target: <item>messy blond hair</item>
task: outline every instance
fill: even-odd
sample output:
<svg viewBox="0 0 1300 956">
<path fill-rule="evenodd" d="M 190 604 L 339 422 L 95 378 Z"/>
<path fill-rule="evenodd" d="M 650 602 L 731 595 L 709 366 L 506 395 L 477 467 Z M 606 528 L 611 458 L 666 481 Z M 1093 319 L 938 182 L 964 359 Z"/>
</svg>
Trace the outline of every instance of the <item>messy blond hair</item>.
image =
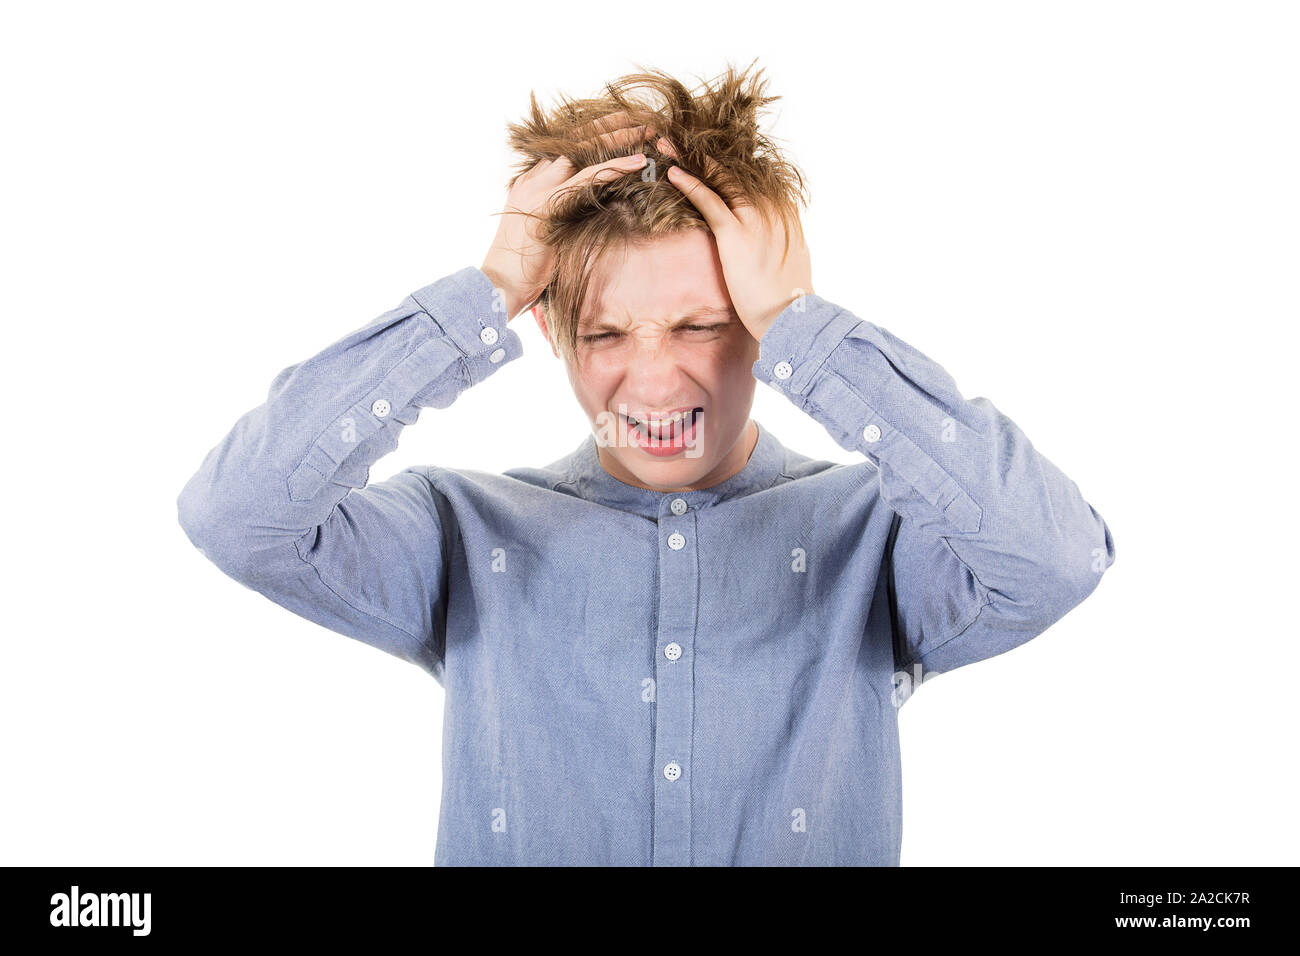
<svg viewBox="0 0 1300 956">
<path fill-rule="evenodd" d="M 783 222 L 788 250 L 791 227 L 798 221 L 798 204 L 809 202 L 803 175 L 758 128 L 759 112 L 781 97 L 763 95 L 767 85 L 761 69 L 749 76 L 751 66 L 739 71 L 728 62 L 725 72 L 691 90 L 663 71 L 636 66 L 638 71 L 605 84 L 602 96 L 575 100 L 561 95 L 559 105 L 544 112 L 530 91 L 531 115 L 523 122 L 507 124 L 509 147 L 523 155 L 509 186 L 541 160 L 568 157 L 576 170 L 641 151 L 654 163 L 605 183 L 591 181 L 556 197 L 548 214 L 535 226 L 539 240 L 555 250 L 555 266 L 535 304 L 541 305 L 557 349 L 570 356 L 576 355 L 577 331 L 589 290 L 591 269 L 603 254 L 693 229 L 709 229 L 704 218 L 680 189 L 664 180 L 669 165 L 681 165 L 734 208 L 737 202 L 754 205 Z M 592 140 L 591 122 L 624 111 L 632 124 L 646 124 L 669 141 L 677 157 L 668 157 L 657 150 L 654 139 L 640 145 L 618 146 Z"/>
</svg>

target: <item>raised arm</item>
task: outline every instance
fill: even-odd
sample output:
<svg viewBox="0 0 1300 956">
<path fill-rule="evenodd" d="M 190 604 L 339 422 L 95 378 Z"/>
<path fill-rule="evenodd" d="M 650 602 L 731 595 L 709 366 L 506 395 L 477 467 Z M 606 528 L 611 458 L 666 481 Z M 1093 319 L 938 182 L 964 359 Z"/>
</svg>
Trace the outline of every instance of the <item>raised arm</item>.
<svg viewBox="0 0 1300 956">
<path fill-rule="evenodd" d="M 481 270 L 468 266 L 408 295 L 400 304 L 306 360 L 281 371 L 272 382 L 266 402 L 244 414 L 185 485 L 177 501 L 179 522 L 192 542 L 227 575 L 304 618 L 408 660 L 437 676 L 442 656 L 441 620 L 445 615 L 445 557 L 455 518 L 421 467 L 408 468 L 388 480 L 367 485 L 371 464 L 396 448 L 403 427 L 416 421 L 422 407 L 446 408 L 464 391 L 523 354 L 520 339 L 508 326 L 501 295 Z"/>
<path fill-rule="evenodd" d="M 895 663 L 900 671 L 919 663 L 922 677 L 1000 654 L 1040 634 L 1090 594 L 1116 556 L 1110 529 L 1064 473 L 1036 450 L 1019 427 L 984 397 L 965 400 L 944 368 L 886 330 L 810 293 L 790 304 L 764 332 L 753 372 L 822 424 L 841 447 L 861 453 L 878 466 L 880 496 L 897 515 L 886 562 L 895 613 Z"/>
<path fill-rule="evenodd" d="M 922 677 L 1003 653 L 1041 633 L 1090 594 L 1115 557 L 1111 531 L 1069 478 L 1035 449 L 1020 429 L 985 398 L 965 400 L 943 367 L 883 329 L 812 292 L 810 253 L 793 203 L 738 202 L 732 207 L 697 176 L 673 166 L 667 176 L 703 214 L 717 243 L 722 269 L 734 306 L 761 349 L 751 371 L 823 425 L 840 447 L 861 453 L 878 467 L 880 497 L 896 513 L 883 570 L 890 575 L 895 664 L 900 671 L 919 663 Z M 727 180 L 728 170 L 704 157 L 712 181 Z M 870 596 L 876 582 L 863 582 Z"/>
<path fill-rule="evenodd" d="M 506 323 L 540 295 L 553 269 L 555 250 L 539 240 L 537 227 L 554 200 L 567 191 L 635 174 L 646 158 L 620 156 L 577 170 L 567 156 L 539 160 L 512 180 L 494 240 L 480 267 L 467 267 L 411 294 L 401 304 L 306 361 L 283 370 L 272 383 L 267 402 L 244 415 L 185 486 L 178 499 L 179 521 L 193 543 L 228 575 L 301 616 L 417 664 L 441 681 L 445 638 L 447 549 L 455 534 L 455 516 L 422 467 L 409 468 L 386 481 L 367 486 L 370 465 L 396 447 L 403 426 L 416 422 L 421 407 L 448 408 L 463 391 L 522 354 L 521 341 Z M 624 147 L 644 141 L 648 131 L 620 112 L 589 124 L 593 147 Z"/>
</svg>

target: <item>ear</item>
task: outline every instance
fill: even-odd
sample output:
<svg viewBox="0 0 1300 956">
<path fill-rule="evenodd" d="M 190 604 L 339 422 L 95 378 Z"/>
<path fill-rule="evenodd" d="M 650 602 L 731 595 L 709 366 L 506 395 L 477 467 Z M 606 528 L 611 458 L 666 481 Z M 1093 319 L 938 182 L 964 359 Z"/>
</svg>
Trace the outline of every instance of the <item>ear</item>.
<svg viewBox="0 0 1300 956">
<path fill-rule="evenodd" d="M 540 304 L 535 304 L 530 310 L 543 336 L 551 346 L 554 355 L 558 358 L 558 351 L 555 343 L 551 337 L 544 309 Z"/>
</svg>

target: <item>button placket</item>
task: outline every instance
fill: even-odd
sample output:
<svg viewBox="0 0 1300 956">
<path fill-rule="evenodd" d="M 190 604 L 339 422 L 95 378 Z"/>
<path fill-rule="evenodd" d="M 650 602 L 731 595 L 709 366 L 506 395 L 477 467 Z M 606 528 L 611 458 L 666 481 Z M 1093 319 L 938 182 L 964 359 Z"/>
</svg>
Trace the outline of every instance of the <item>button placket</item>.
<svg viewBox="0 0 1300 956">
<path fill-rule="evenodd" d="M 686 866 L 691 864 L 691 786 L 689 772 L 693 746 L 694 670 L 690 663 L 697 618 L 699 575 L 696 514 L 683 496 L 674 496 L 662 500 L 658 528 L 659 588 L 659 612 L 657 616 L 655 681 L 654 738 L 655 767 L 661 768 L 656 781 L 652 854 L 652 864 L 658 866 Z"/>
</svg>

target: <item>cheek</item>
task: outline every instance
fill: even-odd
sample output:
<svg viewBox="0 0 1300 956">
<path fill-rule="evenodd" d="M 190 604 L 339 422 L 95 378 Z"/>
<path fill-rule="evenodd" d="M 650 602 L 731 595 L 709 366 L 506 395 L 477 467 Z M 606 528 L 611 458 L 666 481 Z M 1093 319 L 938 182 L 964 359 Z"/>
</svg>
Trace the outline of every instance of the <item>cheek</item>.
<svg viewBox="0 0 1300 956">
<path fill-rule="evenodd" d="M 608 363 L 595 362 L 588 360 L 580 368 L 573 365 L 569 366 L 569 380 L 575 395 L 578 399 L 581 406 L 593 415 L 607 408 L 614 388 L 619 378 L 618 373 L 610 368 Z"/>
<path fill-rule="evenodd" d="M 728 387 L 732 390 L 754 380 L 753 365 L 758 359 L 757 345 L 750 338 L 744 343 L 735 343 L 715 357 L 713 373 L 717 380 L 727 383 Z"/>
</svg>

